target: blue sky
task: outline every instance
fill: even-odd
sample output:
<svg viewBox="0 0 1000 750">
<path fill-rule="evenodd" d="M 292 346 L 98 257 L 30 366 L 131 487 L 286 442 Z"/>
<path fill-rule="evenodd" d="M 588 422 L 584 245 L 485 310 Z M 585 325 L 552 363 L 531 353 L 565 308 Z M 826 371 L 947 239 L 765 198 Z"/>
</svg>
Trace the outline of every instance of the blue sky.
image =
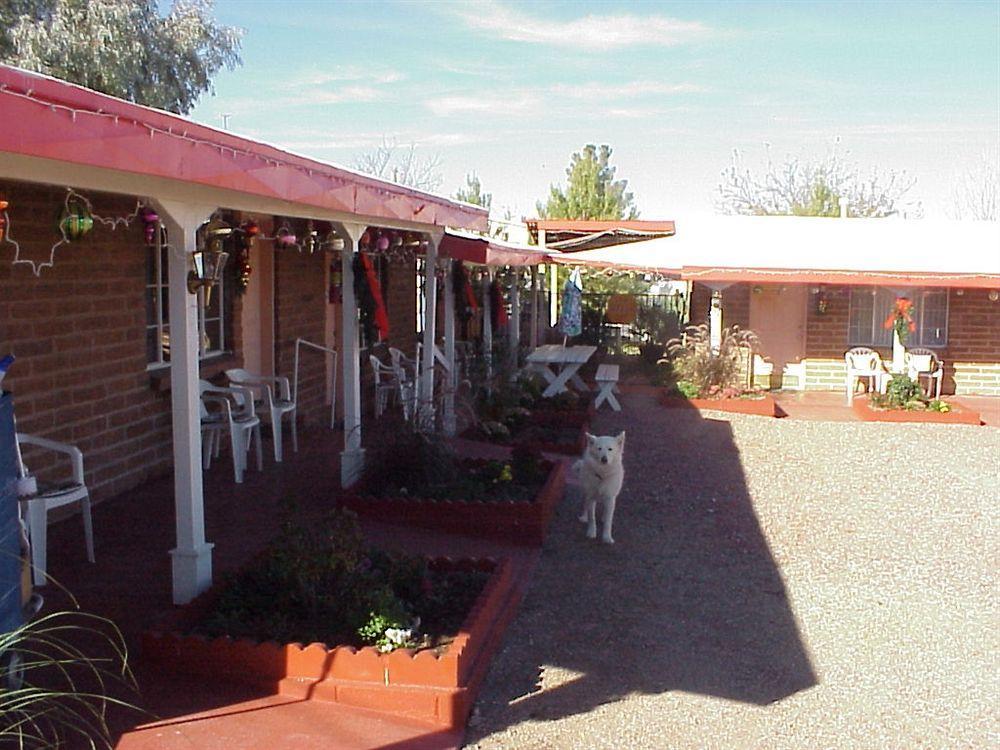
<svg viewBox="0 0 1000 750">
<path fill-rule="evenodd" d="M 674 218 L 712 211 L 713 191 L 735 147 L 749 167 L 762 166 L 769 147 L 772 158 L 823 156 L 835 147 L 864 169 L 875 166 L 906 171 L 918 180 L 912 195 L 922 201 L 928 216 L 945 215 L 955 182 L 985 156 L 996 160 L 1000 138 L 1000 2 L 713 2 L 683 3 L 353 2 L 217 0 L 220 21 L 245 28 L 243 68 L 217 76 L 215 97 L 204 97 L 192 117 L 215 127 L 231 112 L 230 129 L 307 155 L 347 165 L 386 137 L 418 145 L 418 153 L 440 155 L 444 194 L 453 192 L 475 170 L 494 197 L 494 207 L 509 207 L 517 216 L 534 214 L 534 203 L 563 178 L 570 154 L 587 143 L 611 143 L 619 177 L 628 178 L 643 218 Z"/>
</svg>

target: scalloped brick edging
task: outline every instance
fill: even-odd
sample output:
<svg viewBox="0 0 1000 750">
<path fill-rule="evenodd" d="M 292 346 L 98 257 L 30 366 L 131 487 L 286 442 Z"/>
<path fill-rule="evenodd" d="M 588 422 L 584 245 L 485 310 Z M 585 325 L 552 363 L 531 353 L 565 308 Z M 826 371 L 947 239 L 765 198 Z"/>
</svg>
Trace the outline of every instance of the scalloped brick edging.
<svg viewBox="0 0 1000 750">
<path fill-rule="evenodd" d="M 771 394 L 763 394 L 762 398 L 755 399 L 741 398 L 717 399 L 690 399 L 678 396 L 674 396 L 663 393 L 660 398 L 660 404 L 668 408 L 682 408 L 693 407 L 699 410 L 713 410 L 736 413 L 772 417 L 778 417 L 780 413 L 776 402 Z"/>
<path fill-rule="evenodd" d="M 854 412 L 862 421 L 873 422 L 916 423 L 965 424 L 979 426 L 982 422 L 980 414 L 963 406 L 950 401 L 951 411 L 944 413 L 932 411 L 878 410 L 870 408 L 867 397 L 854 397 L 852 408 Z"/>
<path fill-rule="evenodd" d="M 441 568 L 486 570 L 493 571 L 455 638 L 443 651 L 402 649 L 385 654 L 371 647 L 356 649 L 345 645 L 331 648 L 324 644 L 282 644 L 221 637 L 212 639 L 170 631 L 142 634 L 142 658 L 170 672 L 205 678 L 205 682 L 233 681 L 305 700 L 320 700 L 384 712 L 452 729 L 463 727 L 496 649 L 520 599 L 520 589 L 516 586 L 510 561 L 433 558 L 430 565 Z M 203 612 L 218 593 L 210 590 L 182 610 L 177 622 L 191 622 L 195 614 Z"/>
<path fill-rule="evenodd" d="M 363 487 L 357 485 L 348 489 L 338 502 L 361 516 L 387 522 L 410 525 L 483 537 L 520 545 L 537 546 L 543 544 L 554 510 L 562 498 L 565 485 L 565 465 L 561 462 L 552 463 L 549 475 L 533 502 L 500 501 L 496 502 L 438 500 L 412 497 L 376 497 L 365 495 Z"/>
</svg>

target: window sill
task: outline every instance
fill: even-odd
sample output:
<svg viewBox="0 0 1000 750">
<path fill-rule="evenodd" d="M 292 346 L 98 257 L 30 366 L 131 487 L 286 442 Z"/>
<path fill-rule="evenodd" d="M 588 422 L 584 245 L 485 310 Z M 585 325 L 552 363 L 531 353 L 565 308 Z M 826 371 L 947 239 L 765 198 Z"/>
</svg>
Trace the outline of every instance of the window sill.
<svg viewBox="0 0 1000 750">
<path fill-rule="evenodd" d="M 242 365 L 238 357 L 232 353 L 222 353 L 205 358 L 200 361 L 199 375 L 200 379 L 211 380 L 228 369 Z M 148 371 L 151 389 L 160 392 L 167 392 L 171 391 L 170 365 L 161 367 Z"/>
</svg>

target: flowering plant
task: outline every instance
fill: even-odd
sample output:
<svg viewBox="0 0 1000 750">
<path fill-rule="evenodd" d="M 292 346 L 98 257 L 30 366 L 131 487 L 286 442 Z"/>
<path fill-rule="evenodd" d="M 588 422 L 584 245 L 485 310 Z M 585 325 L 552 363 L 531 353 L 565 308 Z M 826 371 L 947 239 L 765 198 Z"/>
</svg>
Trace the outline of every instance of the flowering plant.
<svg viewBox="0 0 1000 750">
<path fill-rule="evenodd" d="M 886 330 L 894 329 L 901 343 L 905 344 L 909 334 L 916 331 L 916 326 L 912 318 L 911 314 L 913 307 L 913 302 L 907 298 L 901 297 L 896 299 L 892 310 L 883 325 Z"/>
</svg>

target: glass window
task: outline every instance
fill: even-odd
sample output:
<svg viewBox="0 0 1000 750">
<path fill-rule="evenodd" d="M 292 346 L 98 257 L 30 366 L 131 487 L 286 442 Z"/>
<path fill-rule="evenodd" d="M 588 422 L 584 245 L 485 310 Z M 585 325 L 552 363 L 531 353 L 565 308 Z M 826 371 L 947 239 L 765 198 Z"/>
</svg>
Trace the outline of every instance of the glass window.
<svg viewBox="0 0 1000 750">
<path fill-rule="evenodd" d="M 879 287 L 852 287 L 851 291 L 848 328 L 848 343 L 853 346 L 860 345 L 879 347 L 892 347 L 893 331 L 884 327 L 884 323 L 891 313 L 898 293 L 890 289 Z M 914 303 L 912 317 L 917 329 L 907 339 L 908 346 L 943 347 L 947 345 L 948 289 L 911 289 L 904 295 Z"/>
</svg>

